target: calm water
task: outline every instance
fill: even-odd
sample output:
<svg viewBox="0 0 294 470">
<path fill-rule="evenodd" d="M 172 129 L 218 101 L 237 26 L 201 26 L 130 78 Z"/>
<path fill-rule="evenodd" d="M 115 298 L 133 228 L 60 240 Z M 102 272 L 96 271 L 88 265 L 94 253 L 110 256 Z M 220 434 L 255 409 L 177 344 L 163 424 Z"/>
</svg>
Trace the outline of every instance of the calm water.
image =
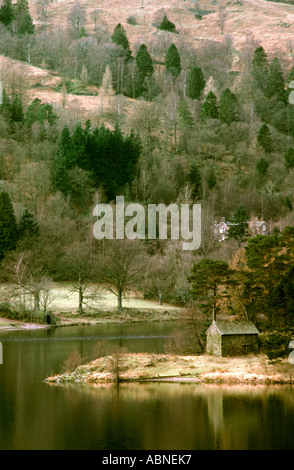
<svg viewBox="0 0 294 470">
<path fill-rule="evenodd" d="M 81 385 L 51 386 L 42 382 L 47 376 L 58 371 L 69 353 L 75 349 L 83 355 L 91 352 L 97 341 L 105 340 L 126 347 L 132 352 L 164 352 L 164 344 L 174 325 L 169 323 L 144 324 L 57 328 L 53 330 L 2 333 L 0 339 L 3 344 L 4 364 L 0 366 L 0 449 L 74 449 L 129 450 L 266 449 L 294 449 L 294 387 L 222 386 L 212 385 L 153 383 L 143 384 L 101 385 L 94 387 Z"/>
</svg>

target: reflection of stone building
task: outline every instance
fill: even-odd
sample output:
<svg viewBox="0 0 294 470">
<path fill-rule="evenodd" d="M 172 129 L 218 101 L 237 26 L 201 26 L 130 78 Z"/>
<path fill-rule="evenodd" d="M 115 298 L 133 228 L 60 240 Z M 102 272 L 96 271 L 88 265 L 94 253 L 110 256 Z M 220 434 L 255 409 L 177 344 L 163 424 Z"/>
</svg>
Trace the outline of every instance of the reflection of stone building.
<svg viewBox="0 0 294 470">
<path fill-rule="evenodd" d="M 251 236 L 262 235 L 269 235 L 269 226 L 266 222 L 262 220 L 260 221 L 257 217 L 253 217 L 248 223 L 248 228 Z M 226 221 L 225 218 L 221 218 L 220 222 L 214 224 L 214 234 L 218 241 L 222 242 L 228 238 L 229 231 L 231 226 L 236 224 Z"/>
<path fill-rule="evenodd" d="M 206 332 L 207 341 L 206 348 L 207 353 L 217 356 L 236 356 L 245 355 L 249 353 L 258 353 L 259 349 L 258 342 L 258 336 L 259 332 L 253 323 L 248 321 L 232 321 L 218 320 L 213 322 Z"/>
</svg>

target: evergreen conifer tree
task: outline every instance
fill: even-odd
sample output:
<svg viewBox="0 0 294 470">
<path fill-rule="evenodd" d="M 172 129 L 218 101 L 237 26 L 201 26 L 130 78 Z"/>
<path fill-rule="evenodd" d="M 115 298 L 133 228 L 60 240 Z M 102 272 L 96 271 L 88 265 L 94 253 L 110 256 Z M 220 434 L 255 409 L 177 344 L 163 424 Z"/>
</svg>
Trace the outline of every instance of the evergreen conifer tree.
<svg viewBox="0 0 294 470">
<path fill-rule="evenodd" d="M 9 96 L 6 92 L 4 88 L 3 90 L 2 97 L 2 103 L 0 107 L 1 112 L 4 116 L 6 118 L 10 119 L 11 113 L 11 101 Z"/>
<path fill-rule="evenodd" d="M 15 95 L 12 100 L 11 102 L 10 109 L 10 119 L 14 122 L 23 122 L 24 120 L 24 114 L 23 110 L 22 103 L 18 95 Z"/>
<path fill-rule="evenodd" d="M 3 4 L 1 5 L 0 12 L 0 22 L 2 22 L 5 26 L 9 26 L 10 25 L 14 18 L 14 9 L 12 4 L 12 0 L 4 0 Z"/>
<path fill-rule="evenodd" d="M 154 69 L 153 62 L 145 44 L 142 44 L 139 49 L 136 55 L 136 64 L 140 73 L 141 73 L 145 80 L 146 77 L 151 76 L 154 74 Z"/>
<path fill-rule="evenodd" d="M 33 215 L 27 208 L 22 215 L 18 225 L 18 232 L 19 240 L 28 242 L 28 244 L 32 244 L 32 242 L 38 238 L 40 233 L 40 228 Z"/>
<path fill-rule="evenodd" d="M 266 153 L 271 153 L 273 150 L 273 144 L 269 127 L 265 124 L 263 124 L 260 129 L 257 138 L 258 143 Z"/>
<path fill-rule="evenodd" d="M 238 120 L 239 118 L 239 104 L 237 99 L 235 95 L 231 91 L 231 90 L 227 88 L 221 95 L 220 99 L 219 114 L 219 119 L 223 122 L 229 125 L 233 122 Z"/>
<path fill-rule="evenodd" d="M 208 119 L 217 119 L 219 114 L 219 112 L 217 104 L 217 99 L 214 93 L 210 91 L 207 95 L 205 100 L 201 107 L 201 117 L 203 120 Z"/>
<path fill-rule="evenodd" d="M 11 200 L 9 196 L 6 192 L 1 192 L 0 195 L 0 262 L 8 251 L 15 249 L 18 237 L 18 229 L 15 215 L 13 207 Z"/>
<path fill-rule="evenodd" d="M 112 37 L 112 42 L 123 48 L 125 61 L 126 60 L 130 60 L 132 55 L 129 41 L 126 34 L 125 28 L 119 23 L 115 28 Z"/>
<path fill-rule="evenodd" d="M 204 76 L 201 68 L 199 67 L 194 67 L 191 71 L 189 76 L 188 83 L 187 92 L 187 96 L 192 99 L 196 99 L 199 100 L 204 89 L 206 84 Z"/>
<path fill-rule="evenodd" d="M 168 50 L 166 55 L 165 62 L 166 71 L 171 74 L 175 77 L 179 76 L 181 72 L 181 58 L 177 48 L 174 44 L 171 44 L 171 45 Z"/>
<path fill-rule="evenodd" d="M 55 189 L 62 192 L 63 194 L 67 194 L 69 187 L 68 188 L 67 173 L 68 169 L 70 169 L 72 165 L 71 160 L 72 149 L 70 132 L 67 126 L 64 126 L 59 140 L 58 149 L 57 153 L 55 158 L 54 167 L 52 178 L 52 182 Z"/>
<path fill-rule="evenodd" d="M 286 152 L 285 155 L 285 164 L 288 169 L 294 168 L 294 148 L 290 147 L 289 147 Z"/>
<path fill-rule="evenodd" d="M 241 203 L 230 220 L 231 223 L 229 231 L 229 238 L 234 238 L 239 240 L 243 240 L 247 235 L 248 237 L 248 225 L 249 217 L 243 205 Z"/>
<path fill-rule="evenodd" d="M 262 46 L 255 49 L 253 58 L 252 63 L 252 73 L 258 87 L 260 89 L 263 91 L 266 91 L 269 74 L 269 67 L 268 58 L 266 53 Z"/>
<path fill-rule="evenodd" d="M 272 62 L 270 66 L 268 79 L 267 83 L 266 94 L 268 98 L 276 97 L 280 101 L 286 103 L 287 99 L 285 88 L 285 84 L 282 67 L 281 66 L 279 60 L 275 57 Z"/>
<path fill-rule="evenodd" d="M 191 195 L 194 201 L 197 200 L 201 199 L 202 195 L 202 179 L 201 174 L 197 165 L 194 161 L 190 166 L 187 176 L 187 181 L 189 184 L 192 191 Z"/>
<path fill-rule="evenodd" d="M 256 167 L 256 169 L 260 176 L 266 176 L 268 169 L 269 165 L 268 161 L 263 158 L 262 158 L 257 162 Z"/>
<path fill-rule="evenodd" d="M 29 12 L 27 11 L 26 11 L 21 14 L 21 18 L 19 23 L 18 32 L 19 35 L 30 34 L 28 35 L 33 35 L 35 31 L 34 24 Z"/>
<path fill-rule="evenodd" d="M 152 77 L 154 73 L 154 69 L 153 62 L 147 49 L 146 45 L 142 44 L 139 49 L 136 55 L 136 63 L 134 73 L 132 74 L 133 88 L 133 97 L 141 96 L 145 92 L 147 91 L 147 86 L 146 81 Z"/>
<path fill-rule="evenodd" d="M 164 15 L 164 17 L 162 21 L 158 27 L 158 29 L 171 32 L 173 33 L 176 32 L 176 28 L 174 23 L 169 20 L 168 19 L 166 15 Z"/>
<path fill-rule="evenodd" d="M 285 200 L 285 204 L 286 208 L 290 211 L 292 211 L 293 207 L 292 202 L 289 196 L 287 196 Z"/>
</svg>

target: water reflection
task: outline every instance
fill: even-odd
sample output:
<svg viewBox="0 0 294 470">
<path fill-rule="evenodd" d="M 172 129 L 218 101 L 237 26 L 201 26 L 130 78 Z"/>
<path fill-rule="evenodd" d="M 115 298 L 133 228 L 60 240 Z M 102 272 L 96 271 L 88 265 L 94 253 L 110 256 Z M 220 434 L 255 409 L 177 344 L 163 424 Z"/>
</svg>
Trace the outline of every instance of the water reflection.
<svg viewBox="0 0 294 470">
<path fill-rule="evenodd" d="M 95 449 L 251 449 L 294 449 L 290 433 L 294 423 L 294 406 L 293 389 L 289 387 L 216 386 L 193 384 L 147 383 L 149 384 L 121 384 L 119 388 L 114 385 L 97 385 L 89 387 L 83 385 L 53 386 L 53 388 L 62 388 L 67 396 L 66 400 L 74 410 L 75 420 L 86 406 L 88 410 L 95 410 L 93 414 L 89 414 L 85 420 L 85 428 L 81 428 L 81 434 L 86 435 L 89 422 Z M 77 423 L 71 423 L 73 427 Z"/>
</svg>

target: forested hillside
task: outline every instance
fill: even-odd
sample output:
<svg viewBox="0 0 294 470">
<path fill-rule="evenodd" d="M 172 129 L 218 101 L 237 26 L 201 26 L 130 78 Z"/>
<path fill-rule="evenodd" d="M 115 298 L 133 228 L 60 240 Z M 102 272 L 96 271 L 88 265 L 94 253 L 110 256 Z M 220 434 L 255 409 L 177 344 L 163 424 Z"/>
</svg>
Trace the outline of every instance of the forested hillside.
<svg viewBox="0 0 294 470">
<path fill-rule="evenodd" d="M 119 298 L 129 288 L 142 292 L 144 296 L 185 306 L 192 299 L 198 301 L 189 277 L 193 266 L 208 258 L 230 264 L 235 287 L 229 302 L 217 301 L 225 314 L 246 315 L 257 321 L 261 314 L 273 325 L 285 326 L 285 320 L 293 322 L 293 288 L 284 292 L 290 272 L 293 238 L 292 229 L 284 229 L 293 224 L 294 105 L 289 102 L 290 84 L 294 79 L 293 45 L 294 6 L 271 2 L 251 1 L 174 1 L 167 5 L 141 0 L 124 3 L 119 1 L 79 3 L 17 0 L 3 0 L 0 10 L 0 32 L 1 76 L 3 91 L 0 112 L 0 245 L 2 282 L 19 286 L 9 295 L 24 307 L 23 291 L 34 296 L 36 311 L 40 310 L 40 292 L 52 281 L 71 281 L 80 295 L 79 312 L 83 312 L 83 295 L 89 283 L 104 283 L 112 285 Z M 129 243 L 99 242 L 93 238 L 93 209 L 96 202 L 114 203 L 116 195 L 123 195 L 126 201 L 144 204 L 197 203 L 202 204 L 202 242 L 197 252 L 183 252 L 178 241 L 149 241 Z M 265 285 L 269 265 L 264 260 L 252 261 L 254 243 L 264 244 L 266 239 L 274 253 L 272 258 L 279 266 L 278 275 Z M 220 243 L 214 235 L 214 224 L 222 218 L 244 225 L 244 232 L 232 231 L 227 240 Z M 245 227 L 253 216 L 266 221 L 269 227 L 269 237 L 251 239 Z M 125 285 L 120 285 L 113 266 L 125 266 L 126 258 L 129 262 Z M 267 309 L 274 301 L 279 315 Z M 288 257 L 281 259 L 284 247 Z M 266 297 L 255 296 L 262 290 Z M 268 19 L 260 25 L 261 16 Z"/>
</svg>

